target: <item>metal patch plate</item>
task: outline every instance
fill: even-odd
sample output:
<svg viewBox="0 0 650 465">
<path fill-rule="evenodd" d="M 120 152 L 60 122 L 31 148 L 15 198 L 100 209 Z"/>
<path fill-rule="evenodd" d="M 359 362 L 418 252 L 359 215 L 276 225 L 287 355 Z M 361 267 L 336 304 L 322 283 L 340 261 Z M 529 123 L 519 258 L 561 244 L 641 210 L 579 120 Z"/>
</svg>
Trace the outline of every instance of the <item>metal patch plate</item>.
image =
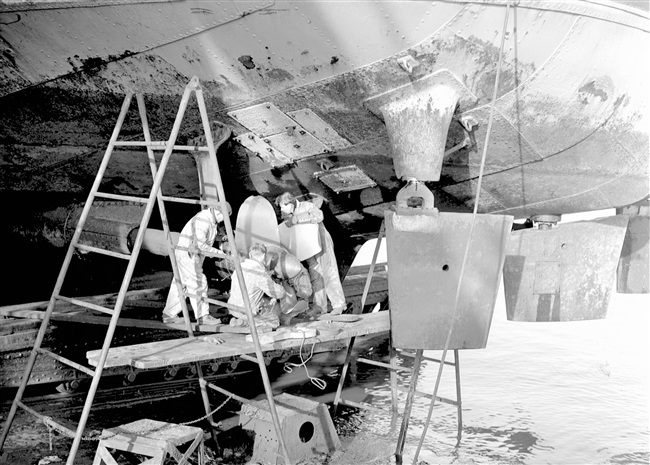
<svg viewBox="0 0 650 465">
<path fill-rule="evenodd" d="M 295 130 L 291 136 L 285 132 L 268 137 L 269 144 L 275 149 L 279 150 L 284 154 L 294 160 L 296 160 L 323 153 L 329 152 L 329 148 L 313 136 L 305 131 L 301 130 Z"/>
<path fill-rule="evenodd" d="M 264 137 L 286 132 L 288 127 L 292 127 L 296 126 L 296 122 L 290 118 L 273 104 L 269 102 L 229 112 L 228 115 L 255 134 Z"/>
<path fill-rule="evenodd" d="M 315 172 L 313 176 L 321 180 L 326 185 L 336 193 L 352 191 L 376 186 L 376 183 L 359 168 L 355 165 L 349 165 L 328 170 Z"/>
<path fill-rule="evenodd" d="M 291 159 L 278 150 L 275 149 L 259 137 L 252 133 L 246 133 L 235 138 L 235 141 L 239 143 L 274 167 L 280 167 L 292 163 Z"/>
<path fill-rule="evenodd" d="M 328 124 L 309 108 L 286 113 L 306 130 L 326 145 L 332 150 L 341 150 L 351 145 L 346 139 L 342 137 L 335 131 L 333 127 Z"/>
</svg>

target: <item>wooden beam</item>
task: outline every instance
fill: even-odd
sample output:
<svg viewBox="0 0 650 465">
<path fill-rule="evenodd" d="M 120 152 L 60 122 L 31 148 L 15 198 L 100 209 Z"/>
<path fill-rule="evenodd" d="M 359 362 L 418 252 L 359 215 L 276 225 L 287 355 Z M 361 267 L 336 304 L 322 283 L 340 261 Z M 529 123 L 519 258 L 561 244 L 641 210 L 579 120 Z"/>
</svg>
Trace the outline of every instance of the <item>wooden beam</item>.
<svg viewBox="0 0 650 465">
<path fill-rule="evenodd" d="M 11 351 L 20 350 L 33 347 L 38 330 L 32 330 L 1 336 L 0 337 L 0 353 Z"/>
<path fill-rule="evenodd" d="M 41 313 L 47 309 L 49 301 L 41 301 L 39 302 L 25 303 L 0 307 L 0 316 L 5 316 L 17 318 L 25 318 L 42 319 Z M 136 290 L 127 292 L 124 302 L 131 302 L 139 300 L 143 300 L 153 297 L 160 297 L 160 292 L 166 288 L 156 288 L 154 289 Z M 97 304 L 109 304 L 117 298 L 118 293 L 111 293 L 102 295 L 79 297 L 79 300 Z M 70 312 L 75 312 L 79 311 L 79 306 L 58 300 L 55 307 L 56 313 L 62 314 Z"/>
</svg>

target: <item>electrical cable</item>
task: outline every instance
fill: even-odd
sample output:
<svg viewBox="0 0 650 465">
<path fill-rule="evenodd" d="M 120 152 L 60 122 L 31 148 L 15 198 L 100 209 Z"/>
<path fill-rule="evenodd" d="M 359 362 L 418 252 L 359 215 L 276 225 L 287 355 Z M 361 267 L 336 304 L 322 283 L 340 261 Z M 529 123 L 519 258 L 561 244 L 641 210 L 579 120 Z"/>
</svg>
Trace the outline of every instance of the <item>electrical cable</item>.
<svg viewBox="0 0 650 465">
<path fill-rule="evenodd" d="M 307 367 L 306 363 L 310 361 L 313 356 L 314 346 L 315 348 L 315 343 L 313 343 L 309 357 L 305 360 L 303 357 L 302 352 L 306 336 L 304 331 L 299 351 L 299 355 L 301 362 L 300 364 L 290 362 L 286 362 L 283 368 L 285 372 L 290 373 L 292 372 L 294 367 L 298 367 L 303 366 L 308 377 L 311 383 L 315 385 L 319 389 L 323 390 L 327 387 L 327 383 L 322 379 L 311 376 Z"/>
<path fill-rule="evenodd" d="M 413 465 L 417 465 L 417 460 L 427 432 L 438 391 L 446 357 L 458 312 L 458 305 L 461 287 L 469 254 L 470 246 L 472 242 L 478 208 L 488 144 L 492 127 L 494 112 L 497 96 L 504 47 L 510 9 L 510 0 L 506 4 L 506 12 L 504 20 L 501 42 L 497 67 L 493 94 L 483 150 L 478 180 L 472 220 L 469 237 L 464 254 L 455 298 L 454 309 L 452 316 L 452 321 L 447 336 L 444 349 L 440 360 L 438 372 L 435 385 L 426 420 L 413 460 Z"/>
</svg>

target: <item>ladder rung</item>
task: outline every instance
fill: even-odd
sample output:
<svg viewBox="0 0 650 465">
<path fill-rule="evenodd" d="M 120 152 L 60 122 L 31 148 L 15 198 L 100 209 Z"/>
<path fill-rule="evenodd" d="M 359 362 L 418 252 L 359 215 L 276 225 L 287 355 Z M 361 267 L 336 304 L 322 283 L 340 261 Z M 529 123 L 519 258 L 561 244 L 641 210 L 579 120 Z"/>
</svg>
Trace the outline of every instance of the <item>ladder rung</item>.
<svg viewBox="0 0 650 465">
<path fill-rule="evenodd" d="M 135 196 L 131 196 L 101 192 L 97 192 L 94 197 L 106 198 L 116 200 L 128 201 L 144 203 L 148 203 L 148 198 L 139 197 Z"/>
<path fill-rule="evenodd" d="M 226 259 L 232 260 L 232 256 L 231 255 L 220 252 L 219 253 L 215 252 L 207 252 L 201 251 L 200 253 L 205 256 L 210 257 Z M 181 246 L 177 246 L 173 248 L 176 250 L 183 251 L 195 253 L 196 249 L 191 249 L 187 247 Z"/>
<path fill-rule="evenodd" d="M 361 409 L 379 411 L 389 411 L 388 409 L 381 407 L 379 407 L 365 403 L 359 403 L 352 401 L 344 399 L 340 399 L 338 403 L 346 406 L 353 407 Z"/>
<path fill-rule="evenodd" d="M 116 141 L 113 146 L 148 146 L 155 150 L 165 150 L 168 145 L 168 141 L 153 141 L 149 142 L 143 141 Z M 203 151 L 207 152 L 210 149 L 206 146 L 193 146 L 173 145 L 174 150 L 197 151 Z"/>
<path fill-rule="evenodd" d="M 408 368 L 395 366 L 395 367 L 391 366 L 390 364 L 369 359 L 363 358 L 357 358 L 357 362 L 360 362 L 376 366 L 383 367 L 390 370 L 408 372 L 410 373 L 412 370 Z"/>
<path fill-rule="evenodd" d="M 246 404 L 252 404 L 253 401 L 237 395 L 212 383 L 204 381 L 205 385 L 206 386 L 224 395 L 231 397 L 241 403 Z"/>
<path fill-rule="evenodd" d="M 78 299 L 76 299 L 59 295 L 55 296 L 56 299 L 65 301 L 75 305 L 79 306 L 98 311 L 102 313 L 107 314 L 112 316 L 115 310 L 108 308 L 104 307 L 88 302 Z"/>
<path fill-rule="evenodd" d="M 213 205 L 218 204 L 216 200 L 208 200 L 190 199 L 177 197 L 163 196 L 161 198 L 165 201 L 180 203 L 190 204 L 197 205 Z"/>
<path fill-rule="evenodd" d="M 415 358 L 415 354 L 413 353 L 403 351 L 399 350 L 398 353 L 403 356 L 411 358 Z M 422 359 L 423 360 L 431 361 L 439 363 L 441 362 L 441 360 L 423 356 Z M 455 362 L 450 362 L 445 360 L 445 365 L 455 366 Z"/>
<path fill-rule="evenodd" d="M 95 373 L 94 371 L 86 367 L 54 353 L 46 349 L 40 348 L 36 350 L 42 354 L 50 357 L 58 361 L 74 368 L 85 373 L 86 374 L 92 377 Z"/>
<path fill-rule="evenodd" d="M 251 356 L 247 354 L 241 354 L 240 357 L 241 358 L 245 360 L 250 361 L 256 363 L 258 363 L 258 359 L 255 357 Z"/>
<path fill-rule="evenodd" d="M 436 396 L 436 400 L 442 403 L 450 404 L 451 405 L 458 405 L 458 402 L 454 401 L 453 400 Z M 416 390 L 415 393 L 418 396 L 427 398 L 431 400 L 433 396 L 431 394 Z M 396 387 L 400 392 L 404 392 L 408 393 L 410 389 L 400 386 Z"/>
<path fill-rule="evenodd" d="M 232 304 L 225 302 L 220 301 L 215 299 L 207 298 L 206 301 L 211 304 L 227 308 L 238 311 L 242 313 L 246 313 L 245 308 Z M 185 292 L 186 297 L 196 299 L 200 301 L 205 298 L 201 296 L 196 294 Z"/>
<path fill-rule="evenodd" d="M 16 404 L 27 412 L 44 422 L 50 426 L 54 426 L 56 430 L 65 434 L 69 437 L 74 438 L 76 434 L 76 432 L 58 423 L 53 421 L 51 417 L 46 416 L 40 413 L 29 407 L 22 402 L 17 400 Z"/>
<path fill-rule="evenodd" d="M 76 246 L 78 249 L 110 256 L 123 259 L 130 260 L 132 256 L 128 254 L 125 254 L 111 251 L 78 243 Z"/>
</svg>

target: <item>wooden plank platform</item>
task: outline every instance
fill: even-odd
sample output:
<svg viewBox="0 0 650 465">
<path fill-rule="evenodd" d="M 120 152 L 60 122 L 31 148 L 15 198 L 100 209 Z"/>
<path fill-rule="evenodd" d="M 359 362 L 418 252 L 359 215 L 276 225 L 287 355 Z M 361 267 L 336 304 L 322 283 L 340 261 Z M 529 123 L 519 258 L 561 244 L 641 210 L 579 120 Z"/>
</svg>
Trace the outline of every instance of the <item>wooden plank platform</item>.
<svg viewBox="0 0 650 465">
<path fill-rule="evenodd" d="M 247 354 L 255 354 L 254 343 L 246 341 L 246 336 L 237 334 L 218 334 L 219 338 L 226 341 L 222 344 L 214 344 L 206 341 L 214 336 L 189 337 L 178 339 L 111 348 L 104 367 L 129 366 L 142 369 L 150 369 L 201 361 L 217 360 Z M 297 348 L 303 345 L 310 348 L 312 343 L 321 344 L 333 341 L 347 339 L 355 336 L 376 335 L 389 331 L 390 325 L 388 310 L 375 313 L 358 315 L 360 319 L 354 322 L 331 322 L 317 321 L 309 323 L 299 323 L 303 327 L 318 329 L 319 333 L 316 337 L 304 339 L 289 339 L 262 345 L 262 352 Z M 97 366 L 101 350 L 87 351 L 88 363 L 92 366 Z"/>
</svg>

